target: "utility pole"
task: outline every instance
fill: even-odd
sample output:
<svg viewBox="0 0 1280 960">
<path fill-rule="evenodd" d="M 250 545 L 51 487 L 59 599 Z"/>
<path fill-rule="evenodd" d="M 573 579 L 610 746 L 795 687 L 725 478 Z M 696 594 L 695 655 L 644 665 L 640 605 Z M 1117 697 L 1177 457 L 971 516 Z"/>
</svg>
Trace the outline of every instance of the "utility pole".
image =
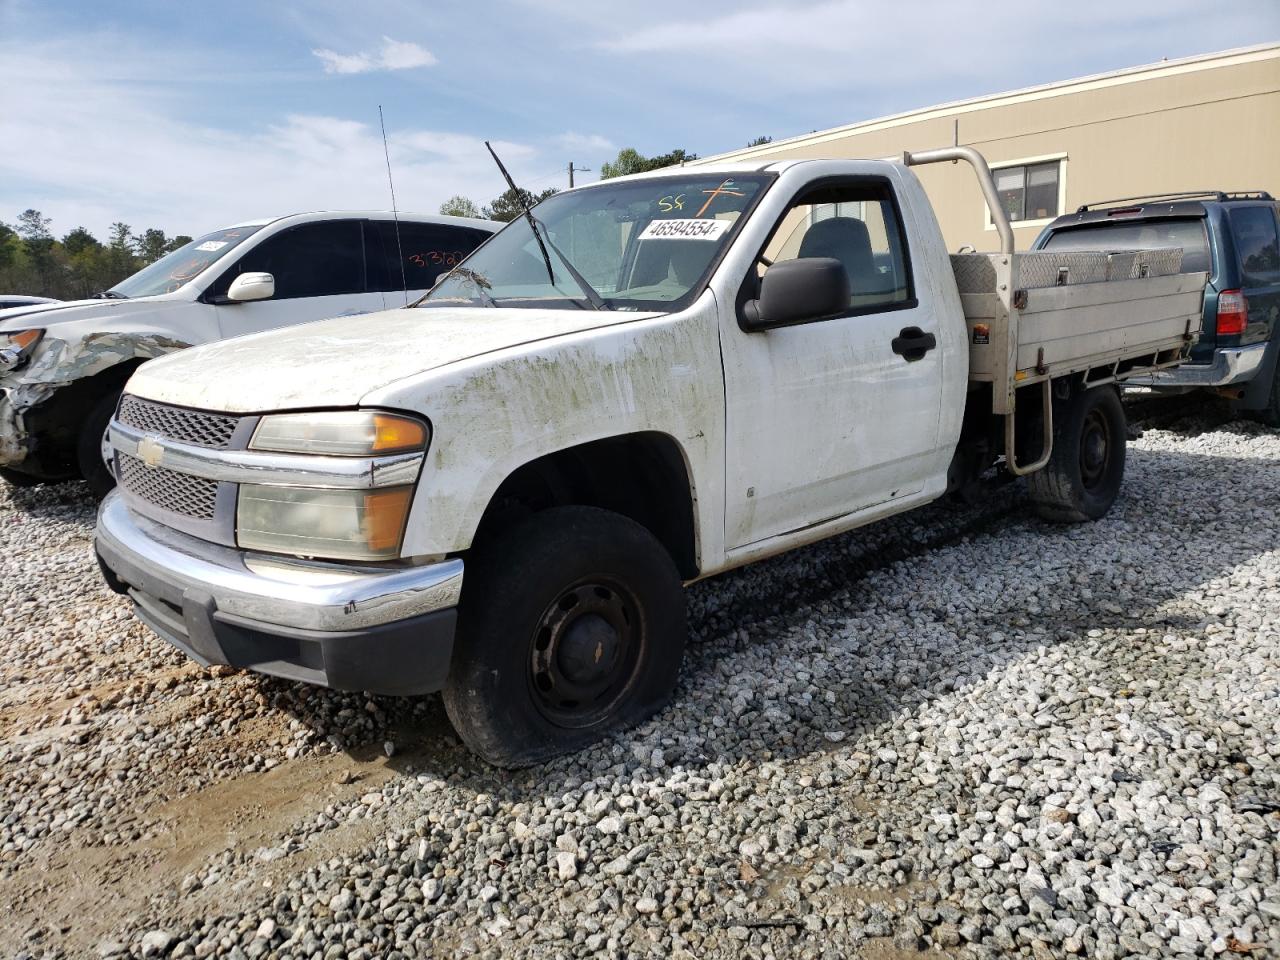
<svg viewBox="0 0 1280 960">
<path fill-rule="evenodd" d="M 575 184 L 574 179 L 575 172 L 591 172 L 589 168 L 577 167 L 575 168 L 574 162 L 570 161 L 568 168 L 568 182 L 569 188 L 573 188 Z"/>
</svg>

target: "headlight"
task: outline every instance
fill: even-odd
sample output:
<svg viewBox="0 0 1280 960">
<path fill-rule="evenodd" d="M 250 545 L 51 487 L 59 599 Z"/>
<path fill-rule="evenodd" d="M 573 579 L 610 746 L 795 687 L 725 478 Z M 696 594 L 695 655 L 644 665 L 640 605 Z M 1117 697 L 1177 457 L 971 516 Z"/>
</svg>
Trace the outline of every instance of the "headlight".
<svg viewBox="0 0 1280 960">
<path fill-rule="evenodd" d="M 375 411 L 331 411 L 324 412 L 270 415 L 263 417 L 256 429 L 249 445 L 251 450 L 341 456 L 370 456 L 424 450 L 428 439 L 428 431 L 425 424 L 413 418 Z"/>
<path fill-rule="evenodd" d="M 0 334 L 0 371 L 10 371 L 21 367 L 29 358 L 32 351 L 44 333 L 44 329 L 30 329 Z"/>
<path fill-rule="evenodd" d="M 240 487 L 237 514 L 237 540 L 240 547 L 297 555 L 358 560 L 384 560 L 398 557 L 412 497 L 412 487 L 407 486 L 373 490 L 340 490 L 245 484 Z"/>
<path fill-rule="evenodd" d="M 353 560 L 384 560 L 398 557 L 412 499 L 412 485 L 370 489 L 335 489 L 277 485 L 241 484 L 237 508 L 237 541 L 240 547 L 289 554 Z M 249 444 L 251 450 L 338 457 L 369 457 L 425 451 L 429 438 L 429 427 L 420 419 L 383 412 L 349 410 L 266 415 L 259 423 Z"/>
</svg>

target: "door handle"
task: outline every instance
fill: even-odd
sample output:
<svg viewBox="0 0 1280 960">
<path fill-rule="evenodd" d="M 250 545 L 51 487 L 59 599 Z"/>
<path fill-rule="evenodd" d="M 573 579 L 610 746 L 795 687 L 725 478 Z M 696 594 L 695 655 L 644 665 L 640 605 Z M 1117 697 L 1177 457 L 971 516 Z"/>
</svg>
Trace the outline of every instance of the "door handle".
<svg viewBox="0 0 1280 960">
<path fill-rule="evenodd" d="M 926 333 L 919 328 L 914 326 L 901 329 L 899 336 L 891 340 L 891 346 L 894 353 L 904 357 L 906 361 L 911 362 L 923 359 L 927 352 L 935 348 L 937 344 L 935 336 L 931 333 Z"/>
</svg>

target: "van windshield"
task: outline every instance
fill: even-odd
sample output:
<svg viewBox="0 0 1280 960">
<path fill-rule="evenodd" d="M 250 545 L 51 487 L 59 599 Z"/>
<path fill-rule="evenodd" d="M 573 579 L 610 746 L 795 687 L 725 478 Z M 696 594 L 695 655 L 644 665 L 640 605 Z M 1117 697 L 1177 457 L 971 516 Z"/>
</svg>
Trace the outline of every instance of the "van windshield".
<svg viewBox="0 0 1280 960">
<path fill-rule="evenodd" d="M 1205 224 L 1203 218 L 1109 222 L 1058 230 L 1050 236 L 1043 249 L 1058 251 L 1114 251 L 1144 249 L 1183 248 L 1181 272 L 1211 272 L 1211 260 Z"/>
<path fill-rule="evenodd" d="M 723 173 L 612 181 L 553 196 L 533 208 L 536 229 L 520 215 L 455 269 L 443 277 L 419 305 L 424 307 L 464 305 L 518 307 L 572 306 L 581 308 L 672 311 L 682 309 L 695 299 L 747 213 L 773 178 L 768 174 L 725 177 Z"/>
<path fill-rule="evenodd" d="M 195 277 L 216 261 L 225 256 L 246 238 L 261 229 L 260 224 L 223 229 L 207 234 L 168 254 L 117 284 L 108 291 L 108 295 L 127 298 L 154 296 L 175 291 Z"/>
</svg>

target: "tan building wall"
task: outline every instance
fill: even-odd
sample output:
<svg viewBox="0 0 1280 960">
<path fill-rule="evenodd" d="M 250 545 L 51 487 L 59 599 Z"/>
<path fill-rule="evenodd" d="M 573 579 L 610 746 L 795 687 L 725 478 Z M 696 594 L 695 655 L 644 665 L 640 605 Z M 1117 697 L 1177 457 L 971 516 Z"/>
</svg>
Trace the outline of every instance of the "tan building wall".
<svg viewBox="0 0 1280 960">
<path fill-rule="evenodd" d="M 992 166 L 1039 160 L 1059 163 L 1059 212 L 1069 212 L 1082 204 L 1142 194 L 1208 189 L 1280 191 L 1280 47 L 1278 43 L 1158 64 L 937 107 L 855 124 L 706 159 L 875 158 L 960 143 L 980 149 Z M 965 244 L 992 250 L 998 241 L 968 165 L 928 165 L 916 171 L 929 191 L 950 250 Z M 1026 249 L 1050 217 L 1014 223 L 1018 249 Z"/>
</svg>

